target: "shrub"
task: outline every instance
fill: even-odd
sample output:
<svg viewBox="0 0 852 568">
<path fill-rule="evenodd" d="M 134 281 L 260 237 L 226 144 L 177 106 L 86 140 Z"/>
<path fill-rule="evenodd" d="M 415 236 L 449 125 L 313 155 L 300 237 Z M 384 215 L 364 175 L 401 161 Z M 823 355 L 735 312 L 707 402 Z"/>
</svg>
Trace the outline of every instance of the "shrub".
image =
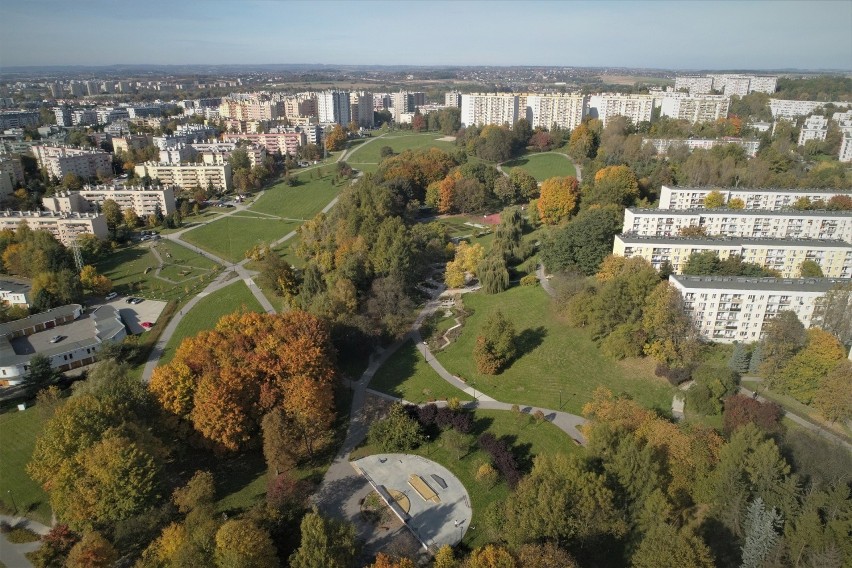
<svg viewBox="0 0 852 568">
<path fill-rule="evenodd" d="M 782 410 L 780 406 L 771 402 L 763 403 L 755 399 L 737 394 L 724 399 L 723 424 L 723 431 L 729 436 L 744 424 L 752 423 L 768 433 L 777 433 L 781 427 Z"/>
<path fill-rule="evenodd" d="M 9 542 L 17 544 L 33 542 L 40 540 L 40 536 L 29 528 L 21 527 L 16 527 L 6 534 L 6 537 Z"/>
<path fill-rule="evenodd" d="M 540 423 L 544 421 L 545 419 L 545 415 L 543 411 L 539 409 L 534 412 L 532 416 L 536 423 Z"/>
<path fill-rule="evenodd" d="M 661 363 L 658 363 L 655 370 L 656 376 L 666 378 L 672 385 L 676 386 L 690 379 L 692 372 L 692 368 L 671 368 Z"/>
<path fill-rule="evenodd" d="M 528 274 L 520 279 L 520 286 L 534 286 L 538 284 L 538 277 L 534 274 Z"/>
<path fill-rule="evenodd" d="M 514 489 L 520 480 L 521 476 L 515 459 L 506 443 L 502 440 L 498 440 L 493 434 L 486 432 L 479 437 L 478 443 L 490 456 L 497 469 L 506 481 L 510 488 Z"/>
</svg>

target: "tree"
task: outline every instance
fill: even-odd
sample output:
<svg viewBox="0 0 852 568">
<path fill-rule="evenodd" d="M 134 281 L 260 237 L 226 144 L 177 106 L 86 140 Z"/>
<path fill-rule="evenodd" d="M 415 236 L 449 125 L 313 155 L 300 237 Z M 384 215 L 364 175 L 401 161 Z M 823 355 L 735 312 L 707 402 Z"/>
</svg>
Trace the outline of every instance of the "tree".
<svg viewBox="0 0 852 568">
<path fill-rule="evenodd" d="M 182 513 L 188 513 L 201 507 L 207 507 L 212 506 L 215 502 L 216 491 L 215 490 L 215 481 L 211 472 L 205 471 L 196 471 L 192 478 L 188 481 L 186 485 L 175 490 L 172 499 L 178 510 Z"/>
<path fill-rule="evenodd" d="M 471 436 L 460 432 L 454 429 L 451 429 L 444 432 L 441 437 L 443 446 L 452 452 L 457 456 L 456 460 L 460 460 L 469 452 L 472 441 Z"/>
<path fill-rule="evenodd" d="M 278 475 L 292 467 L 298 455 L 290 444 L 291 440 L 287 433 L 290 426 L 287 422 L 285 413 L 279 408 L 275 408 L 265 415 L 262 421 L 263 443 L 263 450 L 265 459 L 270 472 Z"/>
<path fill-rule="evenodd" d="M 728 362 L 728 367 L 732 370 L 742 375 L 748 372 L 751 354 L 746 346 L 741 342 L 735 342 L 734 349 Z"/>
<path fill-rule="evenodd" d="M 774 318 L 764 325 L 764 337 L 761 343 L 761 356 L 762 360 L 760 369 L 765 379 L 771 382 L 776 378 L 776 373 L 787 360 L 806 343 L 807 338 L 804 326 L 793 311 L 784 310 L 779 312 Z"/>
<path fill-rule="evenodd" d="M 542 182 L 540 194 L 537 204 L 540 219 L 547 224 L 554 225 L 570 217 L 576 208 L 578 197 L 578 182 L 573 176 L 550 178 Z"/>
<path fill-rule="evenodd" d="M 80 282 L 82 286 L 97 295 L 104 295 L 109 293 L 112 289 L 113 283 L 108 277 L 98 274 L 94 266 L 89 265 L 85 265 L 81 271 L 80 276 Z"/>
<path fill-rule="evenodd" d="M 800 277 L 805 278 L 821 278 L 824 276 L 820 265 L 816 261 L 810 260 L 805 260 L 800 264 L 799 269 L 799 273 Z"/>
<path fill-rule="evenodd" d="M 609 166 L 600 170 L 595 174 L 593 186 L 583 198 L 583 206 L 587 207 L 594 204 L 603 205 L 613 204 L 620 206 L 630 206 L 638 196 L 639 192 L 638 180 L 633 172 L 628 166 L 621 165 L 619 166 Z"/>
<path fill-rule="evenodd" d="M 118 558 L 117 552 L 109 542 L 97 532 L 90 532 L 85 534 L 81 540 L 70 549 L 66 565 L 69 568 L 109 568 Z"/>
<path fill-rule="evenodd" d="M 409 451 L 417 447 L 422 443 L 424 438 L 417 421 L 411 418 L 401 404 L 393 404 L 387 417 L 373 423 L 368 432 L 368 440 L 370 444 L 375 446 L 386 452 L 400 452 Z"/>
<path fill-rule="evenodd" d="M 278 566 L 278 560 L 275 547 L 267 531 L 256 525 L 253 521 L 246 519 L 236 519 L 225 522 L 218 530 L 215 537 L 216 548 L 215 553 L 215 560 L 217 568 L 273 568 Z"/>
<path fill-rule="evenodd" d="M 347 135 L 342 126 L 338 124 L 332 130 L 326 137 L 325 144 L 326 149 L 331 152 L 342 150 L 345 145 L 347 139 Z"/>
<path fill-rule="evenodd" d="M 426 128 L 426 121 L 424 117 L 418 113 L 416 113 L 412 119 L 412 131 L 419 132 Z"/>
<path fill-rule="evenodd" d="M 821 386 L 822 381 L 836 365 L 846 357 L 846 351 L 843 345 L 831 334 L 818 328 L 807 329 L 807 343 L 778 370 L 773 385 L 781 392 L 789 394 L 801 402 L 809 405 Z"/>
<path fill-rule="evenodd" d="M 109 228 L 115 237 L 117 227 L 123 222 L 124 217 L 118 204 L 114 199 L 105 199 L 101 206 L 101 211 Z"/>
<path fill-rule="evenodd" d="M 434 557 L 434 564 L 433 568 L 456 568 L 457 564 L 452 547 L 445 544 L 437 552 Z"/>
<path fill-rule="evenodd" d="M 816 318 L 821 328 L 832 333 L 842 342 L 847 345 L 852 343 L 852 284 L 841 284 L 835 286 L 825 294 L 822 304 L 817 309 Z"/>
<path fill-rule="evenodd" d="M 501 126 L 489 125 L 484 127 L 480 135 L 482 143 L 477 145 L 476 154 L 481 159 L 492 162 L 503 162 L 507 160 L 511 157 L 513 147 L 514 139 L 513 133 L 508 129 Z"/>
<path fill-rule="evenodd" d="M 704 199 L 704 206 L 709 209 L 716 208 L 722 208 L 725 204 L 725 199 L 723 194 L 717 190 L 713 190 L 706 195 Z"/>
<path fill-rule="evenodd" d="M 69 173 L 62 177 L 62 186 L 66 189 L 72 191 L 80 191 L 83 187 L 83 180 L 79 176 L 74 173 Z"/>
<path fill-rule="evenodd" d="M 661 282 L 647 298 L 643 312 L 642 326 L 647 335 L 645 351 L 657 361 L 671 368 L 684 368 L 698 355 L 700 347 L 697 332 L 689 316 L 684 312 L 682 295 L 668 282 Z"/>
<path fill-rule="evenodd" d="M 514 325 L 498 310 L 490 314 L 477 338 L 473 354 L 476 361 L 479 372 L 486 374 L 498 374 L 515 358 L 517 351 L 517 338 Z"/>
<path fill-rule="evenodd" d="M 537 180 L 523 168 L 516 167 L 512 169 L 509 174 L 509 179 L 523 200 L 530 200 L 539 196 L 539 188 Z"/>
<path fill-rule="evenodd" d="M 506 290 L 509 285 L 509 275 L 505 259 L 502 254 L 497 254 L 491 253 L 480 263 L 477 269 L 477 274 L 482 285 L 483 292 L 490 294 L 496 294 Z"/>
<path fill-rule="evenodd" d="M 301 544 L 289 559 L 291 568 L 352 568 L 355 560 L 355 530 L 352 524 L 323 517 L 315 509 L 303 517 L 301 524 Z"/>
<path fill-rule="evenodd" d="M 738 197 L 734 197 L 728 201 L 727 206 L 730 209 L 734 209 L 741 210 L 745 208 L 745 203 L 742 199 Z"/>
<path fill-rule="evenodd" d="M 70 530 L 67 524 L 56 524 L 49 531 L 41 537 L 41 545 L 38 550 L 32 553 L 31 559 L 37 568 L 61 568 L 66 565 L 66 560 L 69 553 L 73 546 L 80 541 L 80 536 Z"/>
<path fill-rule="evenodd" d="M 742 549 L 742 568 L 759 568 L 781 538 L 778 532 L 783 524 L 782 517 L 778 511 L 773 508 L 767 508 L 759 496 L 748 507 L 745 524 L 746 537 Z"/>
<path fill-rule="evenodd" d="M 852 418 L 852 361 L 841 361 L 834 368 L 823 380 L 813 399 L 813 404 L 825 418 L 833 422 L 846 421 Z"/>
<path fill-rule="evenodd" d="M 24 387 L 31 396 L 55 382 L 59 378 L 59 374 L 53 368 L 50 359 L 43 355 L 37 354 L 30 359 L 28 369 L 23 378 Z"/>
<path fill-rule="evenodd" d="M 499 475 L 495 468 L 491 464 L 487 462 L 478 467 L 475 476 L 476 480 L 484 484 L 489 489 L 497 483 Z"/>
<path fill-rule="evenodd" d="M 549 272 L 559 272 L 575 265 L 585 275 L 595 274 L 604 258 L 612 252 L 614 234 L 620 232 L 622 225 L 621 212 L 614 208 L 597 208 L 583 211 L 564 227 L 560 228 L 545 236 L 542 246 L 542 261 Z"/>
<path fill-rule="evenodd" d="M 578 568 L 577 564 L 568 552 L 562 549 L 556 544 L 550 541 L 545 541 L 544 543 L 526 544 L 520 547 L 517 552 L 517 557 L 519 565 L 523 568 L 550 568 L 554 567 L 567 568 Z"/>
<path fill-rule="evenodd" d="M 753 398 L 735 394 L 724 399 L 723 428 L 725 434 L 730 435 L 741 427 L 749 423 L 753 424 L 765 432 L 771 434 L 778 432 L 782 415 L 782 410 L 777 404 L 770 402 L 761 402 Z"/>
<path fill-rule="evenodd" d="M 411 559 L 402 557 L 402 558 L 393 557 L 381 552 L 377 556 L 375 562 L 367 567 L 370 568 L 416 568 L 415 564 Z"/>
<path fill-rule="evenodd" d="M 711 568 L 715 565 L 709 549 L 702 539 L 687 528 L 678 529 L 667 523 L 661 523 L 648 532 L 643 538 L 631 559 L 631 567 L 636 568 Z"/>
<path fill-rule="evenodd" d="M 569 142 L 568 152 L 575 160 L 586 160 L 594 157 L 597 152 L 598 138 L 594 131 L 585 122 L 582 123 L 572 131 Z"/>
</svg>

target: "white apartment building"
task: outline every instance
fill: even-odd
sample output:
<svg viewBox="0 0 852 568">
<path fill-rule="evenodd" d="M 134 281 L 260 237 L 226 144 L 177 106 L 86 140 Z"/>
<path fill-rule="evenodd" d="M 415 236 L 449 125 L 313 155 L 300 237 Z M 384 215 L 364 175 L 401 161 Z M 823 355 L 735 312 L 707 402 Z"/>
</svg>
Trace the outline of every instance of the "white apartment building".
<svg viewBox="0 0 852 568">
<path fill-rule="evenodd" d="M 807 198 L 812 202 L 820 201 L 827 202 L 836 195 L 850 195 L 849 191 L 828 189 L 766 189 L 730 188 L 696 187 L 675 187 L 663 185 L 660 193 L 659 208 L 682 210 L 704 208 L 704 201 L 708 194 L 714 191 L 721 193 L 726 203 L 735 198 L 741 199 L 745 205 L 745 209 L 754 209 L 778 211 L 790 207 L 798 200 L 802 198 Z"/>
<path fill-rule="evenodd" d="M 0 211 L 0 230 L 16 230 L 23 221 L 31 230 L 43 230 L 49 232 L 65 246 L 71 246 L 79 234 L 90 233 L 101 239 L 107 238 L 108 234 L 106 222 L 102 216 L 96 213 L 72 213 L 29 211 L 7 211 Z"/>
<path fill-rule="evenodd" d="M 372 128 L 374 124 L 373 95 L 371 92 L 363 92 L 353 92 L 350 96 L 351 117 L 353 121 L 357 122 L 360 127 L 367 128 Z"/>
<path fill-rule="evenodd" d="M 753 263 L 769 269 L 777 270 L 785 278 L 799 277 L 802 262 L 810 260 L 819 264 L 824 276 L 835 278 L 852 278 L 852 243 L 836 240 L 802 239 L 692 237 L 640 236 L 629 234 L 616 235 L 612 254 L 625 257 L 641 257 L 647 260 L 658 270 L 666 262 L 670 263 L 675 273 L 680 274 L 691 254 L 712 251 L 722 260 L 735 256 L 741 257 L 743 261 Z"/>
<path fill-rule="evenodd" d="M 630 119 L 634 125 L 644 122 L 651 122 L 654 105 L 654 96 L 638 94 L 625 95 L 621 94 L 600 94 L 589 97 L 589 114 L 594 118 L 600 119 L 605 127 L 609 118 L 616 116 L 622 116 Z"/>
<path fill-rule="evenodd" d="M 683 210 L 626 208 L 622 232 L 646 236 L 677 236 L 684 227 L 703 227 L 708 236 L 827 239 L 839 239 L 852 243 L 852 213 L 845 211 L 779 211 L 724 209 L 701 209 Z"/>
<path fill-rule="evenodd" d="M 461 93 L 457 91 L 452 91 L 445 93 L 445 98 L 444 105 L 447 107 L 451 107 L 460 108 L 461 104 Z"/>
<path fill-rule="evenodd" d="M 176 164 L 169 164 L 146 162 L 135 167 L 135 174 L 141 178 L 147 176 L 152 179 L 159 180 L 160 184 L 170 186 L 178 186 L 184 189 L 190 189 L 195 187 L 206 188 L 211 186 L 217 191 L 230 191 L 232 187 L 232 173 L 230 164 L 214 165 Z"/>
<path fill-rule="evenodd" d="M 825 116 L 813 115 L 806 119 L 800 131 L 798 142 L 798 146 L 803 146 L 807 141 L 812 140 L 825 141 L 828 131 L 828 120 Z"/>
<path fill-rule="evenodd" d="M 675 78 L 675 91 L 680 91 L 684 89 L 687 89 L 690 95 L 701 94 L 708 94 L 712 91 L 713 85 L 713 81 L 712 77 L 704 76 L 679 76 Z"/>
<path fill-rule="evenodd" d="M 330 90 L 317 94 L 317 104 L 318 118 L 319 122 L 335 123 L 345 126 L 351 121 L 350 102 L 349 92 L 345 91 L 334 91 Z"/>
<path fill-rule="evenodd" d="M 839 161 L 844 163 L 848 163 L 852 162 L 852 133 L 844 133 L 843 136 L 839 153 Z"/>
<path fill-rule="evenodd" d="M 661 106 L 661 115 L 681 120 L 686 120 L 692 123 L 711 122 L 726 118 L 729 110 L 730 98 L 724 95 L 692 95 L 687 97 L 681 96 L 667 96 L 662 99 Z"/>
<path fill-rule="evenodd" d="M 761 337 L 764 323 L 772 319 L 781 311 L 793 311 L 806 328 L 819 324 L 822 297 L 831 289 L 844 281 L 830 278 L 786 279 L 738 277 L 670 275 L 669 281 L 680 293 L 683 299 L 685 312 L 690 315 L 696 328 L 705 339 L 722 343 L 758 341 Z"/>
<path fill-rule="evenodd" d="M 733 74 L 710 74 L 709 77 L 713 79 L 712 88 L 718 91 L 723 91 L 726 96 L 736 95 L 741 97 L 755 91 L 770 94 L 774 93 L 777 87 L 777 76 L 764 76 Z"/>
<path fill-rule="evenodd" d="M 13 193 L 15 188 L 24 181 L 22 164 L 19 157 L 7 154 L 0 154 L 0 199 L 9 198 Z"/>
<path fill-rule="evenodd" d="M 112 172 L 112 155 L 101 150 L 77 148 L 62 146 L 52 146 L 34 145 L 31 149 L 34 156 L 38 162 L 40 168 L 45 168 L 50 175 L 60 180 L 71 172 L 84 179 L 95 178 L 99 172 L 108 174 Z"/>
<path fill-rule="evenodd" d="M 123 152 L 127 152 L 131 149 L 140 149 L 149 146 L 153 144 L 153 137 L 150 135 L 141 134 L 143 135 L 130 135 L 114 137 L 111 139 L 113 146 L 114 153 Z"/>
<path fill-rule="evenodd" d="M 645 143 L 649 143 L 654 146 L 658 154 L 665 155 L 672 149 L 683 146 L 691 151 L 697 149 L 710 149 L 716 146 L 728 144 L 736 144 L 742 147 L 749 157 L 755 157 L 760 145 L 760 140 L 747 140 L 740 138 L 726 138 L 716 139 L 646 139 Z"/>
<path fill-rule="evenodd" d="M 518 118 L 525 118 L 529 121 L 532 128 L 544 128 L 549 130 L 555 125 L 563 129 L 573 129 L 580 125 L 583 117 L 588 111 L 588 97 L 580 94 L 527 94 L 519 97 L 519 105 Z"/>
<path fill-rule="evenodd" d="M 165 186 L 154 187 L 113 185 L 109 186 L 102 185 L 94 186 L 88 185 L 78 192 L 64 192 L 51 197 L 44 197 L 41 202 L 44 208 L 52 212 L 79 213 L 100 211 L 105 200 L 110 199 L 116 202 L 122 211 L 132 209 L 138 216 L 143 217 L 159 212 L 164 215 L 171 215 L 176 209 L 174 188 Z"/>
<path fill-rule="evenodd" d="M 461 122 L 463 126 L 506 125 L 512 126 L 519 119 L 518 108 L 518 96 L 508 93 L 474 93 L 461 95 Z"/>
<path fill-rule="evenodd" d="M 774 119 L 783 118 L 789 120 L 794 120 L 801 116 L 805 116 L 812 113 L 817 109 L 823 107 L 830 103 L 827 101 L 808 101 L 794 100 L 770 99 L 770 110 Z M 833 102 L 832 104 L 839 108 L 852 108 L 852 103 L 848 102 Z"/>
</svg>

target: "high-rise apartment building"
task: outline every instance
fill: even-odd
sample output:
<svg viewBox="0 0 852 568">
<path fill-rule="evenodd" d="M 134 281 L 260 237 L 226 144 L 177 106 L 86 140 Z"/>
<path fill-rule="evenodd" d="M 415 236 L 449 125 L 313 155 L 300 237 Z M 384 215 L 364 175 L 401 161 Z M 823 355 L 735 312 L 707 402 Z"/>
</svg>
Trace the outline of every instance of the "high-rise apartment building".
<svg viewBox="0 0 852 568">
<path fill-rule="evenodd" d="M 574 129 L 582 122 L 583 116 L 588 112 L 588 97 L 580 94 L 525 94 L 518 97 L 519 103 L 518 118 L 525 118 L 529 121 L 532 128 L 545 128 L 549 130 L 555 125 L 563 129 Z"/>
<path fill-rule="evenodd" d="M 461 104 L 461 93 L 457 91 L 451 91 L 446 93 L 445 94 L 445 99 L 444 106 L 451 107 L 460 108 Z"/>
<path fill-rule="evenodd" d="M 518 112 L 518 98 L 515 94 L 501 93 L 474 93 L 461 95 L 461 122 L 463 126 L 486 125 L 500 125 L 507 124 L 512 127 L 519 117 Z"/>
<path fill-rule="evenodd" d="M 76 148 L 63 146 L 48 146 L 36 145 L 31 148 L 32 152 L 38 163 L 40 168 L 44 168 L 53 177 L 60 180 L 67 174 L 72 173 L 84 179 L 96 178 L 99 172 L 107 174 L 112 173 L 112 156 L 108 153 L 100 150 Z"/>
<path fill-rule="evenodd" d="M 745 209 L 756 209 L 777 211 L 791 207 L 798 199 L 806 198 L 813 202 L 819 201 L 826 203 L 833 197 L 840 195 L 852 195 L 850 191 L 834 189 L 783 189 L 769 188 L 763 189 L 672 186 L 662 185 L 660 193 L 659 208 L 683 210 L 688 209 L 702 209 L 707 195 L 714 191 L 721 193 L 726 204 L 732 199 L 737 198 L 743 201 Z"/>
<path fill-rule="evenodd" d="M 654 105 L 654 96 L 638 94 L 625 95 L 621 94 L 600 94 L 591 96 L 589 100 L 589 114 L 594 118 L 600 119 L 604 126 L 611 117 L 622 116 L 628 118 L 634 125 L 651 121 Z"/>
<path fill-rule="evenodd" d="M 686 120 L 692 123 L 711 122 L 726 118 L 728 113 L 730 100 L 729 96 L 719 95 L 697 95 L 683 96 L 679 94 L 663 97 L 661 104 L 661 115 L 681 120 Z"/>
<path fill-rule="evenodd" d="M 807 141 L 811 140 L 824 141 L 828 133 L 828 119 L 823 116 L 813 115 L 806 119 L 800 131 L 798 142 L 798 146 L 803 146 Z"/>
<path fill-rule="evenodd" d="M 101 239 L 106 239 L 109 235 L 104 217 L 96 213 L 68 213 L 33 211 L 7 211 L 0 211 L 0 230 L 16 230 L 21 222 L 25 222 L 31 230 L 44 230 L 49 232 L 64 245 L 70 247 L 79 235 L 86 233 L 92 234 Z"/>
<path fill-rule="evenodd" d="M 348 125 L 351 120 L 350 101 L 349 92 L 343 91 L 329 90 L 318 94 L 317 99 L 318 118 L 320 123 L 336 123 L 344 126 Z"/>
<path fill-rule="evenodd" d="M 713 81 L 712 77 L 704 76 L 679 76 L 675 78 L 675 91 L 689 90 L 688 91 L 690 95 L 703 94 L 707 94 L 711 92 L 713 88 Z"/>
</svg>

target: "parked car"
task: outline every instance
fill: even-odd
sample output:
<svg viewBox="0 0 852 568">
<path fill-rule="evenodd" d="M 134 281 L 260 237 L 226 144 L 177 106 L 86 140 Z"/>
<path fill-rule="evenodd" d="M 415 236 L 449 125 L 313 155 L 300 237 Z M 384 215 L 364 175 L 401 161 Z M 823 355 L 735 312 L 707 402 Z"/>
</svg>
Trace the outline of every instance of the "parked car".
<svg viewBox="0 0 852 568">
<path fill-rule="evenodd" d="M 143 302 L 145 300 L 142 298 L 131 298 L 133 299 L 129 302 L 132 304 L 139 304 Z"/>
<path fill-rule="evenodd" d="M 140 326 L 147 330 L 152 328 L 154 324 L 152 322 L 144 321 L 146 322 L 141 322 Z"/>
<path fill-rule="evenodd" d="M 105 300 L 108 301 L 109 301 L 117 297 L 119 295 L 115 292 L 111 292 L 105 296 Z"/>
<path fill-rule="evenodd" d="M 57 336 L 53 336 L 50 340 L 50 343 L 57 343 L 62 340 L 64 336 L 60 335 L 55 335 Z"/>
</svg>

